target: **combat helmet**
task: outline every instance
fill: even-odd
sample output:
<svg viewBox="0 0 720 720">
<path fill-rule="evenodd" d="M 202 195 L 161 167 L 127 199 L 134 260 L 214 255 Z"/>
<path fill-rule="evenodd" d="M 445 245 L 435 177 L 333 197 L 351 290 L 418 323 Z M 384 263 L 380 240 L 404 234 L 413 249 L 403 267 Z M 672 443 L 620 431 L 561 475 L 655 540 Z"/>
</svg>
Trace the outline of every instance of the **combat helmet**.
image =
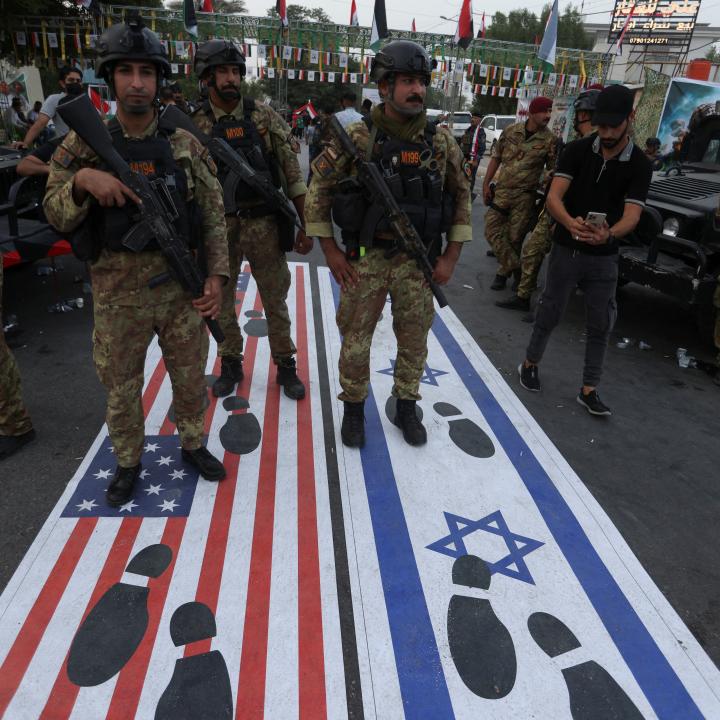
<svg viewBox="0 0 720 720">
<path fill-rule="evenodd" d="M 598 89 L 588 89 L 579 94 L 573 104 L 575 111 L 579 111 L 594 112 L 597 102 L 598 97 L 601 91 Z"/>
<path fill-rule="evenodd" d="M 436 60 L 431 58 L 427 51 L 420 44 L 407 40 L 395 40 L 384 46 L 373 58 L 370 74 L 370 79 L 376 83 L 388 78 L 396 73 L 417 74 L 422 75 L 426 85 L 430 84 L 432 70 L 436 67 Z"/>
<path fill-rule="evenodd" d="M 104 32 L 98 39 L 97 45 L 98 57 L 95 69 L 96 75 L 111 83 L 112 68 L 115 62 L 122 60 L 148 61 L 154 63 L 158 68 L 160 74 L 168 79 L 171 75 L 171 67 L 164 47 L 157 35 L 145 26 L 138 14 L 133 14 L 127 18 L 126 22 L 114 25 Z"/>
<path fill-rule="evenodd" d="M 195 53 L 194 68 L 196 74 L 198 78 L 202 78 L 206 71 L 214 67 L 221 65 L 237 65 L 240 69 L 241 76 L 245 76 L 246 66 L 246 59 L 244 55 L 233 42 L 221 39 L 213 39 L 199 45 Z"/>
</svg>

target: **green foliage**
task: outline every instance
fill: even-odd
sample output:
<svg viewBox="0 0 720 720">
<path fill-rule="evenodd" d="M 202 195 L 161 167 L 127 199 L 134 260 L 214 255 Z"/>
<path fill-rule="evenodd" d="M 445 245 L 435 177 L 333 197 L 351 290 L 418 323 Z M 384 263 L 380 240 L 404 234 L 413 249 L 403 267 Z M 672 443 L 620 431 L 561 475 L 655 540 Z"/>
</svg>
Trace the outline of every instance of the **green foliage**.
<svg viewBox="0 0 720 720">
<path fill-rule="evenodd" d="M 714 43 L 713 45 L 709 47 L 704 57 L 714 63 L 720 63 L 720 53 L 717 47 Z"/>
<path fill-rule="evenodd" d="M 232 14 L 243 14 L 247 13 L 247 8 L 244 0 L 213 0 L 213 12 L 217 13 Z M 184 5 L 183 0 L 172 0 L 164 5 L 167 9 L 177 11 L 182 11 Z"/>
<path fill-rule="evenodd" d="M 550 12 L 551 6 L 546 4 L 539 17 L 534 13 L 526 9 L 511 10 L 507 15 L 501 12 L 494 13 L 492 24 L 488 28 L 486 34 L 487 38 L 523 43 L 533 43 L 542 39 L 546 22 Z M 582 19 L 578 9 L 572 5 L 568 5 L 560 16 L 558 24 L 558 47 L 562 47 L 582 49 L 592 49 L 592 41 L 583 28 Z"/>
<path fill-rule="evenodd" d="M 321 8 L 311 8 L 296 4 L 288 4 L 287 9 L 288 22 L 309 21 L 313 21 L 325 23 L 331 23 L 332 21 L 328 14 Z M 270 17 L 279 17 L 276 8 L 274 6 L 267 9 L 266 15 Z"/>
<path fill-rule="evenodd" d="M 472 102 L 471 109 L 479 112 L 484 115 L 487 114 L 512 115 L 516 115 L 517 101 L 515 98 L 507 98 L 494 97 L 486 95 L 475 95 Z"/>
</svg>

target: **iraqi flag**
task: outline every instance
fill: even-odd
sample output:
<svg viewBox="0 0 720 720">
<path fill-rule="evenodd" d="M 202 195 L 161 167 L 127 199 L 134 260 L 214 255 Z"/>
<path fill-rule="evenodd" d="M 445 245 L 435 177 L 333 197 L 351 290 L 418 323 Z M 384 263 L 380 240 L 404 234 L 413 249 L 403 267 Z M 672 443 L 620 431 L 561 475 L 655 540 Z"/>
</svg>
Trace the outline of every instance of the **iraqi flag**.
<svg viewBox="0 0 720 720">
<path fill-rule="evenodd" d="M 202 12 L 211 13 L 213 12 L 213 7 L 212 0 L 203 0 L 202 5 L 202 9 L 201 7 Z"/>
<path fill-rule="evenodd" d="M 543 38 L 540 46 L 538 50 L 538 58 L 546 62 L 554 67 L 556 54 L 558 26 L 559 6 L 558 0 L 554 0 L 550 13 L 548 17 Z"/>
<path fill-rule="evenodd" d="M 197 37 L 198 35 L 197 19 L 193 0 L 184 0 L 183 5 L 183 17 L 185 29 L 188 33 Z"/>
<path fill-rule="evenodd" d="M 478 36 L 480 38 L 485 38 L 486 33 L 485 12 L 486 11 L 483 11 L 481 19 L 481 27 Z"/>
<path fill-rule="evenodd" d="M 280 18 L 281 23 L 282 27 L 288 27 L 288 22 L 287 11 L 286 0 L 276 0 L 276 10 Z"/>
<path fill-rule="evenodd" d="M 415 33 L 416 31 L 416 25 L 415 18 L 413 18 L 411 28 L 411 32 Z"/>
<path fill-rule="evenodd" d="M 461 9 L 457 27 L 453 42 L 465 50 L 468 47 L 474 36 L 472 10 L 471 0 L 463 0 L 463 4 Z"/>
<path fill-rule="evenodd" d="M 370 48 L 375 51 L 380 48 L 384 40 L 388 38 L 388 33 L 385 4 L 385 0 L 375 0 L 375 1 L 370 40 Z"/>
<path fill-rule="evenodd" d="M 357 12 L 356 1 L 352 0 L 351 4 L 350 17 L 350 26 L 355 27 L 359 27 L 359 21 Z"/>
</svg>

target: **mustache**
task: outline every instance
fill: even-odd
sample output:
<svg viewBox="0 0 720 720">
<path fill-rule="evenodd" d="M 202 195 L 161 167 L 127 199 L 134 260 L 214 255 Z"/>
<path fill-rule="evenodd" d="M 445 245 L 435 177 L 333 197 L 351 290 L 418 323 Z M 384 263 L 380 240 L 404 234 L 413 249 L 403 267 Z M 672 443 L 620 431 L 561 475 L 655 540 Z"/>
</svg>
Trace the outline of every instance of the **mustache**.
<svg viewBox="0 0 720 720">
<path fill-rule="evenodd" d="M 423 102 L 423 98 L 421 96 L 417 95 L 411 95 L 405 100 L 409 102 L 414 101 Z"/>
</svg>

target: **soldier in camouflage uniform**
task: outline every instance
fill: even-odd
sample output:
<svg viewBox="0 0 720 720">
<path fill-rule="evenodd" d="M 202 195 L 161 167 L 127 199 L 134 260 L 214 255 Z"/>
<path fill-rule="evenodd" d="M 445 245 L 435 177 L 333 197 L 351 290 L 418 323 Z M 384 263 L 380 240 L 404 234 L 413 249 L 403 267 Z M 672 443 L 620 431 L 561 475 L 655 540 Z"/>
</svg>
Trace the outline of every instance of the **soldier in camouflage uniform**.
<svg viewBox="0 0 720 720">
<path fill-rule="evenodd" d="M 5 341 L 4 334 L 0 325 L 0 460 L 7 458 L 26 444 L 35 438 L 35 434 L 30 417 L 23 402 L 21 390 L 21 381 L 16 363 Z M 3 263 L 0 255 L 0 319 L 2 316 Z"/>
<path fill-rule="evenodd" d="M 243 342 L 235 310 L 235 283 L 243 258 L 248 259 L 262 299 L 268 325 L 268 335 L 272 356 L 277 368 L 276 380 L 283 386 L 285 395 L 293 399 L 305 397 L 305 387 L 296 374 L 295 346 L 291 338 L 291 323 L 286 302 L 291 277 L 284 252 L 292 249 L 303 254 L 311 250 L 314 242 L 301 231 L 293 241 L 294 229 L 269 205 L 241 182 L 232 206 L 225 208 L 231 281 L 224 289 L 220 323 L 226 338 L 219 348 L 221 359 L 221 374 L 211 390 L 216 397 L 228 395 L 243 376 L 242 362 Z M 281 186 L 292 201 L 302 222 L 307 189 L 298 162 L 299 144 L 282 118 L 269 106 L 241 96 L 241 83 L 245 73 L 245 57 L 232 42 L 216 39 L 200 45 L 195 56 L 195 71 L 208 89 L 208 99 L 192 116 L 194 122 L 206 134 L 219 136 L 243 153 L 258 172 L 263 173 L 277 186 Z M 224 182 L 224 168 L 220 165 L 220 180 Z"/>
<path fill-rule="evenodd" d="M 537 97 L 531 102 L 527 121 L 508 126 L 502 133 L 495 147 L 484 178 L 483 194 L 488 210 L 485 217 L 485 232 L 487 241 L 498 259 L 499 267 L 491 289 L 503 290 L 508 278 L 514 273 L 519 280 L 521 247 L 533 214 L 536 200 L 536 194 L 544 168 L 551 169 L 555 167 L 556 147 L 555 137 L 547 127 L 551 115 L 552 101 L 544 97 Z M 493 194 L 490 185 L 500 164 L 503 169 L 501 178 L 497 183 Z"/>
<path fill-rule="evenodd" d="M 551 246 L 551 233 L 554 220 L 544 206 L 535 227 L 530 235 L 522 245 L 521 258 L 521 276 L 515 296 L 503 301 L 497 301 L 495 305 L 502 308 L 529 311 L 530 307 L 530 299 L 537 286 L 537 280 L 543 260 L 550 250 Z M 573 124 L 578 139 L 590 134 L 594 131 L 591 121 L 597 98 L 603 86 L 594 86 L 579 94 L 574 103 L 575 114 Z M 562 143 L 558 138 L 556 156 L 559 156 Z M 547 186 L 549 188 L 550 177 Z"/>
<path fill-rule="evenodd" d="M 370 349 L 373 333 L 389 293 L 391 298 L 394 330 L 398 346 L 392 393 L 396 400 L 396 421 L 409 445 L 424 445 L 427 434 L 415 411 L 427 352 L 427 337 L 434 315 L 433 297 L 415 261 L 395 250 L 395 237 L 376 206 L 367 203 L 361 190 L 340 182 L 353 174 L 351 161 L 334 138 L 313 163 L 313 177 L 307 199 L 307 233 L 318 236 L 330 268 L 342 291 L 336 321 L 343 337 L 339 366 L 344 412 L 341 434 L 344 445 L 361 448 L 364 444 L 364 401 L 368 394 Z M 407 41 L 393 41 L 374 57 L 370 77 L 377 82 L 384 103 L 373 107 L 368 124 L 364 121 L 349 125 L 346 131 L 360 152 L 388 171 L 387 183 L 402 208 L 408 213 L 435 262 L 433 278 L 442 285 L 450 279 L 464 242 L 471 240 L 469 185 L 460 148 L 448 131 L 428 122 L 422 106 L 434 63 L 420 45 Z M 332 217 L 342 230 L 346 251 L 340 250 L 333 237 Z M 449 243 L 440 255 L 444 231 Z"/>
<path fill-rule="evenodd" d="M 112 26 L 98 41 L 99 55 L 96 72 L 107 80 L 118 100 L 117 119 L 107 123 L 116 149 L 136 171 L 165 179 L 178 209 L 177 233 L 187 242 L 202 240 L 208 273 L 203 297 L 195 300 L 172 279 L 152 289 L 150 279 L 168 272 L 168 264 L 152 241 L 144 251 L 133 254 L 122 246 L 122 238 L 134 221 L 131 209 L 138 198 L 112 174 L 97 169 L 100 160 L 74 132 L 70 132 L 53 156 L 44 205 L 48 220 L 62 232 L 70 232 L 82 225 L 99 244 L 92 248 L 91 274 L 94 297 L 94 362 L 100 379 L 108 391 L 107 424 L 119 466 L 106 493 L 108 504 L 119 507 L 130 499 L 141 469 L 140 460 L 144 442 L 144 420 L 141 398 L 146 350 L 156 332 L 173 388 L 173 400 L 184 460 L 194 466 L 207 480 L 220 480 L 226 475 L 223 465 L 202 446 L 206 393 L 202 360 L 208 343 L 201 317 L 217 317 L 222 286 L 229 276 L 220 185 L 215 176 L 215 164 L 199 141 L 183 130 L 162 129 L 153 107 L 161 75 L 170 76 L 170 66 L 159 39 L 137 19 Z"/>
</svg>

